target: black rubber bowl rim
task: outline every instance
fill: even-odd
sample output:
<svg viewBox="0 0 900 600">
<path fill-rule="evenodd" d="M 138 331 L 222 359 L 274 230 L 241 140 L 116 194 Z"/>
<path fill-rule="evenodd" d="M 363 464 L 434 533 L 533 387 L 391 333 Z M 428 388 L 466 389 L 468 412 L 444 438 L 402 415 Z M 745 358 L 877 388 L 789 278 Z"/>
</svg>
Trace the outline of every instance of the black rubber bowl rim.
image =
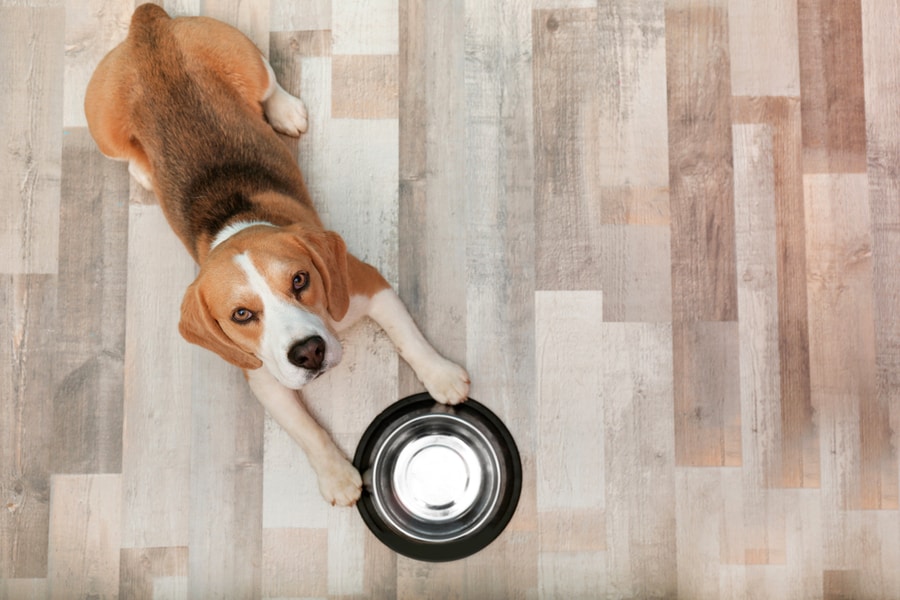
<svg viewBox="0 0 900 600">
<path fill-rule="evenodd" d="M 500 501 L 500 510 L 492 520 L 476 531 L 460 539 L 441 543 L 419 541 L 399 534 L 383 521 L 376 511 L 371 494 L 365 488 L 357 504 L 358 511 L 369 529 L 385 545 L 399 554 L 418 560 L 432 562 L 444 562 L 462 559 L 483 549 L 496 539 L 505 528 L 515 513 L 522 487 L 522 472 L 520 456 L 512 435 L 500 419 L 484 405 L 470 398 L 467 402 L 451 407 L 459 413 L 473 412 L 483 419 L 503 443 L 499 450 L 510 469 L 509 482 Z M 433 406 L 436 401 L 427 393 L 423 392 L 401 399 L 388 407 L 375 418 L 362 436 L 355 453 L 353 464 L 361 473 L 370 467 L 371 445 L 390 425 L 396 416 L 419 409 Z"/>
</svg>

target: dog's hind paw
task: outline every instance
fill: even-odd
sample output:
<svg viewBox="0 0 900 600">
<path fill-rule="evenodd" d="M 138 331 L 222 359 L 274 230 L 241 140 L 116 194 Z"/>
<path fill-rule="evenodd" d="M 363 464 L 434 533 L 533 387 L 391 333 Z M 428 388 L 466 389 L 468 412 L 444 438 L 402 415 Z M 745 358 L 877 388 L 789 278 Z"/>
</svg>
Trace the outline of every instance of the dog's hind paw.
<svg viewBox="0 0 900 600">
<path fill-rule="evenodd" d="M 278 86 L 270 98 L 263 102 L 264 111 L 269 124 L 277 131 L 292 136 L 297 137 L 308 130 L 308 113 L 303 101 L 293 96 Z"/>
</svg>

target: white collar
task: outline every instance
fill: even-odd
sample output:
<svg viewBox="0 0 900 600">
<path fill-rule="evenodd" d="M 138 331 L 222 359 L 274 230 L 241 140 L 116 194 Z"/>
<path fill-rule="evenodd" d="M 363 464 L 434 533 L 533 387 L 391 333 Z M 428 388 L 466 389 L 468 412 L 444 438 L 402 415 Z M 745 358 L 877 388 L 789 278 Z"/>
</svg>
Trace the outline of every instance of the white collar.
<svg viewBox="0 0 900 600">
<path fill-rule="evenodd" d="M 225 226 L 214 238 L 210 246 L 210 251 L 234 235 L 245 229 L 255 226 L 267 226 L 274 227 L 274 224 L 264 221 L 240 221 Z"/>
</svg>

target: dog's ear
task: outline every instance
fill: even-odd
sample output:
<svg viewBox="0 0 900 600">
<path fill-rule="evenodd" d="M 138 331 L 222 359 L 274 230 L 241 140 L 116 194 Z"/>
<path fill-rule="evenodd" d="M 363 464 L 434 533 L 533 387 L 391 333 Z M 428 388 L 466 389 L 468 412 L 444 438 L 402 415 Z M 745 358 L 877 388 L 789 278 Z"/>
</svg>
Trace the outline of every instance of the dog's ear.
<svg viewBox="0 0 900 600">
<path fill-rule="evenodd" d="M 201 346 L 216 353 L 227 361 L 243 369 L 253 370 L 262 366 L 262 362 L 255 356 L 239 348 L 224 332 L 211 314 L 201 292 L 198 280 L 188 287 L 183 298 L 179 328 L 180 333 L 187 341 Z"/>
<path fill-rule="evenodd" d="M 323 280 L 326 294 L 328 312 L 335 321 L 340 321 L 347 313 L 350 301 L 349 274 L 346 244 L 339 234 L 332 231 L 310 231 L 299 228 L 295 228 L 293 232 L 300 244 L 308 250 L 315 266 Z"/>
</svg>

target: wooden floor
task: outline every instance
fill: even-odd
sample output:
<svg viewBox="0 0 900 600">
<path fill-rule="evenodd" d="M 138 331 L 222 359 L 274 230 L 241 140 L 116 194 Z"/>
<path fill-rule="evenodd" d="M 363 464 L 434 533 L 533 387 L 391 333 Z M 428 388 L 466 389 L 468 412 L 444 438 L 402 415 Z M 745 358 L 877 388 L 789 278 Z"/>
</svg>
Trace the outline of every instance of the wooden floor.
<svg viewBox="0 0 900 600">
<path fill-rule="evenodd" d="M 178 336 L 180 298 L 196 269 L 165 223 L 155 199 L 131 182 L 124 164 L 103 159 L 87 134 L 81 105 L 87 78 L 102 55 L 125 36 L 132 0 L 0 0 L 0 336 L 0 598 L 655 598 L 900 598 L 900 103 L 900 0 L 167 0 L 172 14 L 208 14 L 239 26 L 268 54 L 285 88 L 304 96 L 312 118 L 309 133 L 293 145 L 327 225 L 343 233 L 353 252 L 383 269 L 438 349 L 469 367 L 475 396 L 506 419 L 523 453 L 525 481 L 518 513 L 497 543 L 465 561 L 431 565 L 396 556 L 370 535 L 355 510 L 325 506 L 304 457 L 252 399 L 239 372 Z M 378 410 L 420 387 L 376 327 L 366 323 L 347 334 L 343 366 L 305 390 L 308 403 L 349 454 Z"/>
</svg>

